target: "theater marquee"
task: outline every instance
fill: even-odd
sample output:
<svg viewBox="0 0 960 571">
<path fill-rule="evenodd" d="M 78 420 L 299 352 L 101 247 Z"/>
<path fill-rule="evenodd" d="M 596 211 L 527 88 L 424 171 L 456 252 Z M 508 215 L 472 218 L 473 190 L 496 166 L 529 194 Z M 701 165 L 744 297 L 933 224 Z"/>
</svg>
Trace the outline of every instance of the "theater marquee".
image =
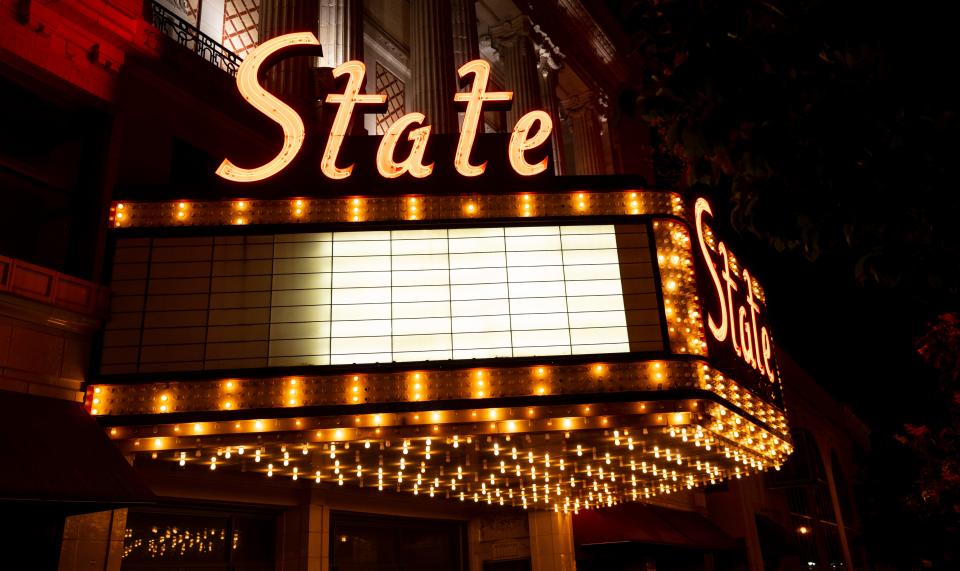
<svg viewBox="0 0 960 571">
<path fill-rule="evenodd" d="M 709 229 L 709 206 L 698 200 L 691 212 L 676 193 L 629 190 L 592 192 L 580 190 L 504 195 L 438 195 L 116 203 L 114 209 L 113 312 L 104 338 L 100 382 L 90 388 L 87 403 L 125 451 L 192 469 L 239 470 L 263 475 L 498 504 L 573 511 L 668 493 L 780 466 L 791 450 L 761 288 Z"/>
<path fill-rule="evenodd" d="M 174 469 L 204 471 L 213 478 L 225 471 L 313 486 L 349 486 L 451 500 L 571 512 L 650 498 L 780 467 L 791 451 L 763 289 L 711 229 L 712 209 L 704 199 L 688 205 L 677 193 L 641 190 L 624 178 L 532 178 L 418 178 L 419 160 L 390 164 L 381 157 L 376 163 L 399 175 L 372 189 L 364 182 L 282 199 L 283 187 L 266 189 L 262 198 L 134 198 L 115 202 L 111 209 L 111 315 L 104 334 L 97 378 L 87 391 L 86 404 L 119 446 L 141 462 L 171 463 Z M 422 132 L 409 120 L 411 158 Z M 461 165 L 478 167 L 468 145 Z M 351 97 L 349 88 L 337 98 L 342 110 Z M 549 133 L 549 116 L 538 132 Z"/>
</svg>

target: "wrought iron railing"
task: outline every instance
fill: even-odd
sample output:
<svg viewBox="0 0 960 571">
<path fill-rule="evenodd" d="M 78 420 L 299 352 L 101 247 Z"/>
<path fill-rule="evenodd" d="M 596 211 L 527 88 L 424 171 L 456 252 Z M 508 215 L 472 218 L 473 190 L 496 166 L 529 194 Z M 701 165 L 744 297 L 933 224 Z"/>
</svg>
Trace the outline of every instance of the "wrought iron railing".
<svg viewBox="0 0 960 571">
<path fill-rule="evenodd" d="M 149 1 L 151 22 L 160 32 L 195 53 L 215 66 L 231 75 L 235 75 L 241 62 L 241 58 L 185 20 L 155 0 Z"/>
</svg>

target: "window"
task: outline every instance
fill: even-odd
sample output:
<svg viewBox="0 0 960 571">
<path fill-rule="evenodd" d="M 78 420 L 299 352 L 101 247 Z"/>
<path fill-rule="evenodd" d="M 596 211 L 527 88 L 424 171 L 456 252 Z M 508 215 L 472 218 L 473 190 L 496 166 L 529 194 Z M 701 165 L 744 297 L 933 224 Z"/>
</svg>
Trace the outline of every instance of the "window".
<svg viewBox="0 0 960 571">
<path fill-rule="evenodd" d="M 815 437 L 807 430 L 799 429 L 792 432 L 795 450 L 779 472 L 768 472 L 765 476 L 768 487 L 781 490 L 785 493 L 790 515 L 790 527 L 787 532 L 794 534 L 802 561 L 832 568 L 844 563 L 839 537 L 839 531 L 827 481 L 825 467 Z"/>
<path fill-rule="evenodd" d="M 260 0 L 225 0 L 221 2 L 212 2 L 208 0 L 152 0 L 157 4 L 168 10 L 189 25 L 207 35 L 211 39 L 242 58 L 257 45 L 260 8 Z"/>
<path fill-rule="evenodd" d="M 389 518 L 335 512 L 330 515 L 331 535 L 331 570 L 342 571 L 398 571 L 408 569 L 419 571 L 463 571 L 467 570 L 464 525 L 458 522 L 421 520 L 409 518 Z"/>
<path fill-rule="evenodd" d="M 385 134 L 389 127 L 405 113 L 405 84 L 400 78 L 377 61 L 375 71 L 376 92 L 387 95 L 387 109 L 385 114 L 376 114 L 377 135 Z"/>
<path fill-rule="evenodd" d="M 160 4 L 191 25 L 195 27 L 199 28 L 200 24 L 200 16 L 201 0 L 158 0 L 159 5 Z"/>
<path fill-rule="evenodd" d="M 258 44 L 258 29 L 260 13 L 259 8 L 259 0 L 224 0 L 222 43 L 225 47 L 242 58 Z"/>
<path fill-rule="evenodd" d="M 274 569 L 275 517 L 271 514 L 248 512 L 207 511 L 196 509 L 131 509 L 128 514 L 125 532 L 122 565 L 124 571 L 195 568 L 213 571 L 266 571 Z"/>
</svg>

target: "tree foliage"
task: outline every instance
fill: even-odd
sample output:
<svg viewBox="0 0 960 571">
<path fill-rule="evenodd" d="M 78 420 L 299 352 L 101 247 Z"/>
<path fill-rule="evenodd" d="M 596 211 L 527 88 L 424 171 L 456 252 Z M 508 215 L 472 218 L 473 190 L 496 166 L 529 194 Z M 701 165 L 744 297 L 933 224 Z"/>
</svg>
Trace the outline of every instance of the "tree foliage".
<svg viewBox="0 0 960 571">
<path fill-rule="evenodd" d="M 829 323 L 846 309 L 836 298 L 839 282 L 851 283 L 846 303 L 858 302 L 858 316 L 888 314 L 888 319 L 871 319 L 889 329 L 871 332 L 852 323 L 836 324 L 859 338 L 911 338 L 925 320 L 934 320 L 916 347 L 927 368 L 898 355 L 870 354 L 871 341 L 853 343 L 862 353 L 850 356 L 839 349 L 832 359 L 856 363 L 840 365 L 848 377 L 859 374 L 873 382 L 899 384 L 869 387 L 873 391 L 931 392 L 936 377 L 942 398 L 930 408 L 904 409 L 893 395 L 882 417 L 888 425 L 876 447 L 892 457 L 914 456 L 913 465 L 874 456 L 871 487 L 877 492 L 862 503 L 870 510 L 864 526 L 875 530 L 873 548 L 910 566 L 927 559 L 951 568 L 960 518 L 960 386 L 960 327 L 956 313 L 960 291 L 960 190 L 957 183 L 960 145 L 960 42 L 956 42 L 957 3 L 934 0 L 892 2 L 885 0 L 605 0 L 620 20 L 630 44 L 632 78 L 619 99 L 621 113 L 640 115 L 659 131 L 662 151 L 685 164 L 683 182 L 697 192 L 705 192 L 730 215 L 731 226 L 784 252 L 803 256 L 825 277 L 823 292 L 804 291 L 800 295 L 815 296 L 832 311 L 808 316 L 811 322 Z M 869 408 L 882 400 L 863 397 Z M 889 315 L 910 316 L 896 322 Z"/>
<path fill-rule="evenodd" d="M 636 2 L 610 2 L 621 16 L 631 41 L 634 76 L 631 87 L 620 97 L 624 112 L 641 114 L 660 131 L 666 150 L 685 162 L 687 183 L 729 200 L 733 226 L 767 241 L 780 251 L 794 251 L 814 260 L 826 254 L 843 254 L 860 283 L 896 287 L 930 302 L 956 296 L 960 263 L 960 241 L 954 228 L 960 201 L 954 170 L 960 151 L 960 93 L 953 78 L 960 59 L 951 25 L 957 20 L 945 10 L 951 3 L 922 0 L 911 3 L 852 0 L 652 0 Z"/>
<path fill-rule="evenodd" d="M 941 418 L 932 418 L 926 424 L 906 424 L 904 433 L 897 437 L 899 441 L 911 448 L 920 460 L 920 477 L 915 480 L 914 488 L 908 500 L 915 508 L 939 518 L 955 529 L 960 525 L 960 316 L 955 313 L 947 313 L 938 317 L 925 335 L 918 340 L 917 350 L 922 359 L 936 371 L 941 392 L 944 398 L 944 413 Z"/>
</svg>

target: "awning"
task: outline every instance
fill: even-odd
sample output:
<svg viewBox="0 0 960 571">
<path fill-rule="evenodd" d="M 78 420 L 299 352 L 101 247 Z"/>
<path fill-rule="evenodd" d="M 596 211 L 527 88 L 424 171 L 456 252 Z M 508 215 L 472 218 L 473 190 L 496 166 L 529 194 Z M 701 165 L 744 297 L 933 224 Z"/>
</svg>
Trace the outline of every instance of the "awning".
<svg viewBox="0 0 960 571">
<path fill-rule="evenodd" d="M 610 508 L 582 511 L 573 518 L 574 541 L 579 546 L 609 543 L 622 543 L 627 542 L 666 545 L 705 550 L 734 550 L 739 548 L 739 542 L 700 514 L 637 503 L 629 503 Z"/>
<path fill-rule="evenodd" d="M 755 514 L 755 520 L 759 539 L 764 551 L 764 555 L 773 558 L 777 558 L 789 555 L 800 555 L 800 549 L 796 539 L 796 535 L 791 533 L 778 523 L 766 516 L 759 514 Z"/>
<path fill-rule="evenodd" d="M 87 504 L 97 508 L 154 502 L 154 496 L 96 422 L 79 403 L 19 393 L 0 391 L 0 452 L 5 467 L 0 472 L 0 501 L 47 502 L 61 504 Z"/>
</svg>

